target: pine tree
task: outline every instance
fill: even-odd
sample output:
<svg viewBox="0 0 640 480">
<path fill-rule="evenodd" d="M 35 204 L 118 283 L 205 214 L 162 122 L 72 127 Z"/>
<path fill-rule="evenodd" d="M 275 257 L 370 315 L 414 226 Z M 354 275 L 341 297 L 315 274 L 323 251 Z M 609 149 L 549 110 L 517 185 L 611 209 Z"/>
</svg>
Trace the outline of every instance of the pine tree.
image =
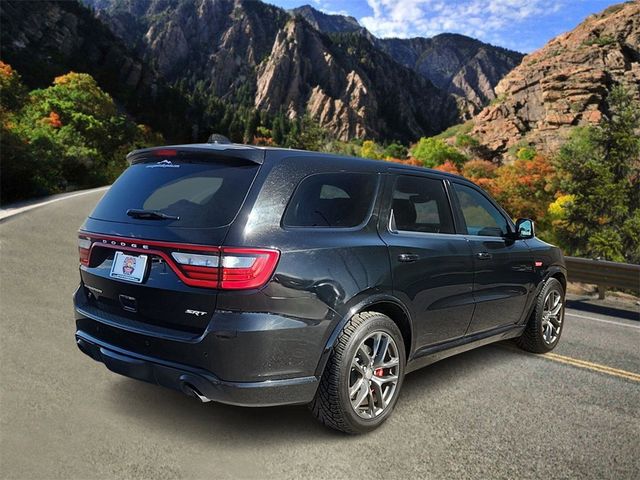
<svg viewBox="0 0 640 480">
<path fill-rule="evenodd" d="M 609 260 L 639 262 L 640 258 L 640 248 L 637 240 L 640 234 L 640 139 L 635 133 L 640 127 L 640 107 L 622 87 L 614 87 L 608 97 L 609 114 L 598 126 L 577 129 L 567 144 L 562 147 L 558 159 L 558 168 L 563 178 L 561 187 L 573 200 L 566 205 L 563 221 L 557 226 L 560 239 L 572 253 L 590 257 L 601 257 Z"/>
<path fill-rule="evenodd" d="M 245 120 L 244 143 L 250 143 L 253 141 L 259 122 L 259 117 L 257 111 L 253 109 L 250 109 L 247 114 Z"/>
</svg>

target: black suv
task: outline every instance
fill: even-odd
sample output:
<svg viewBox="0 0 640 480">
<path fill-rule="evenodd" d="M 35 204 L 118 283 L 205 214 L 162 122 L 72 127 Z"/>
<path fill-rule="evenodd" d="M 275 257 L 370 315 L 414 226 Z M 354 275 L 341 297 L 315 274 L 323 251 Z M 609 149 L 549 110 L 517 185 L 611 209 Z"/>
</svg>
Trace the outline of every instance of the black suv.
<svg viewBox="0 0 640 480">
<path fill-rule="evenodd" d="M 328 426 L 350 433 L 366 432 L 380 425 L 392 412 L 406 373 L 457 353 L 511 337 L 525 350 L 544 353 L 554 348 L 562 332 L 566 271 L 560 250 L 535 238 L 531 220 L 513 221 L 484 191 L 462 177 L 417 167 L 303 151 L 226 144 L 197 144 L 136 150 L 127 156 L 131 165 L 104 196 L 79 231 L 80 284 L 74 298 L 78 348 L 116 373 L 176 389 L 197 398 L 244 406 L 308 404 L 317 418 Z"/>
</svg>

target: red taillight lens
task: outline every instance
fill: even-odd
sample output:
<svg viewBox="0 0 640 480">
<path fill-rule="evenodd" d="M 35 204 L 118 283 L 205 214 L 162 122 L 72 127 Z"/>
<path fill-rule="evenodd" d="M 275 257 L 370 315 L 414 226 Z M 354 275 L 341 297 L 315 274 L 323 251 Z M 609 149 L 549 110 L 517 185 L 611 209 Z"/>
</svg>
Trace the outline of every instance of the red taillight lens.
<svg viewBox="0 0 640 480">
<path fill-rule="evenodd" d="M 220 286 L 221 289 L 248 289 L 259 288 L 266 284 L 274 273 L 279 257 L 279 253 L 277 250 L 259 249 L 223 248 L 222 247 Z"/>
<path fill-rule="evenodd" d="M 79 260 L 81 264 L 87 266 L 89 263 L 89 258 L 92 241 L 85 237 L 78 237 Z"/>
</svg>

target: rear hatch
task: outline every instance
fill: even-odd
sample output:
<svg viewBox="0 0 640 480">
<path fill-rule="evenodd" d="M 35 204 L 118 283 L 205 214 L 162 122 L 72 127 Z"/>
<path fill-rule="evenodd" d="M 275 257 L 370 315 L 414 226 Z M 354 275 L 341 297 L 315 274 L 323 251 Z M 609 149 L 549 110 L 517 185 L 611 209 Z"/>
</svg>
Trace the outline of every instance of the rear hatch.
<svg viewBox="0 0 640 480">
<path fill-rule="evenodd" d="M 80 254 L 82 282 L 89 300 L 81 309 L 102 319 L 141 329 L 150 324 L 160 328 L 198 336 L 204 331 L 214 311 L 219 285 L 221 245 L 254 180 L 260 165 L 255 161 L 207 152 L 166 148 L 146 151 L 134 158 L 132 164 L 110 188 L 81 228 L 78 240 Z"/>
</svg>

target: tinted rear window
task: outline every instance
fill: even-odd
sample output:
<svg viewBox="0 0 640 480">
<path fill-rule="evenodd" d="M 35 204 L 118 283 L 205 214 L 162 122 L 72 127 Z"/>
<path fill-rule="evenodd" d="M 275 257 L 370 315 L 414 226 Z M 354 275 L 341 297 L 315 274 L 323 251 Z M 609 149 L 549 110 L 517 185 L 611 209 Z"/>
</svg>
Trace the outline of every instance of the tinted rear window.
<svg viewBox="0 0 640 480">
<path fill-rule="evenodd" d="M 285 226 L 294 227 L 323 227 L 346 228 L 358 226 L 365 221 L 370 211 L 375 194 L 377 178 L 374 174 L 347 173 L 314 174 L 303 179 L 297 188 L 285 212 L 283 222 Z"/>
<path fill-rule="evenodd" d="M 132 223 L 146 223 L 190 228 L 197 227 L 203 228 L 224 226 L 230 223 L 237 213 L 257 171 L 259 165 L 251 164 L 204 163 L 178 162 L 171 163 L 143 163 L 132 165 L 120 176 L 94 210 L 90 217 L 102 220 Z M 179 220 L 154 220 L 134 219 L 126 214 L 128 209 L 154 210 L 170 215 L 179 217 Z"/>
<path fill-rule="evenodd" d="M 425 177 L 409 176 L 400 176 L 397 180 L 394 188 L 392 206 L 392 230 L 426 233 L 455 233 L 451 212 L 442 181 Z"/>
</svg>

